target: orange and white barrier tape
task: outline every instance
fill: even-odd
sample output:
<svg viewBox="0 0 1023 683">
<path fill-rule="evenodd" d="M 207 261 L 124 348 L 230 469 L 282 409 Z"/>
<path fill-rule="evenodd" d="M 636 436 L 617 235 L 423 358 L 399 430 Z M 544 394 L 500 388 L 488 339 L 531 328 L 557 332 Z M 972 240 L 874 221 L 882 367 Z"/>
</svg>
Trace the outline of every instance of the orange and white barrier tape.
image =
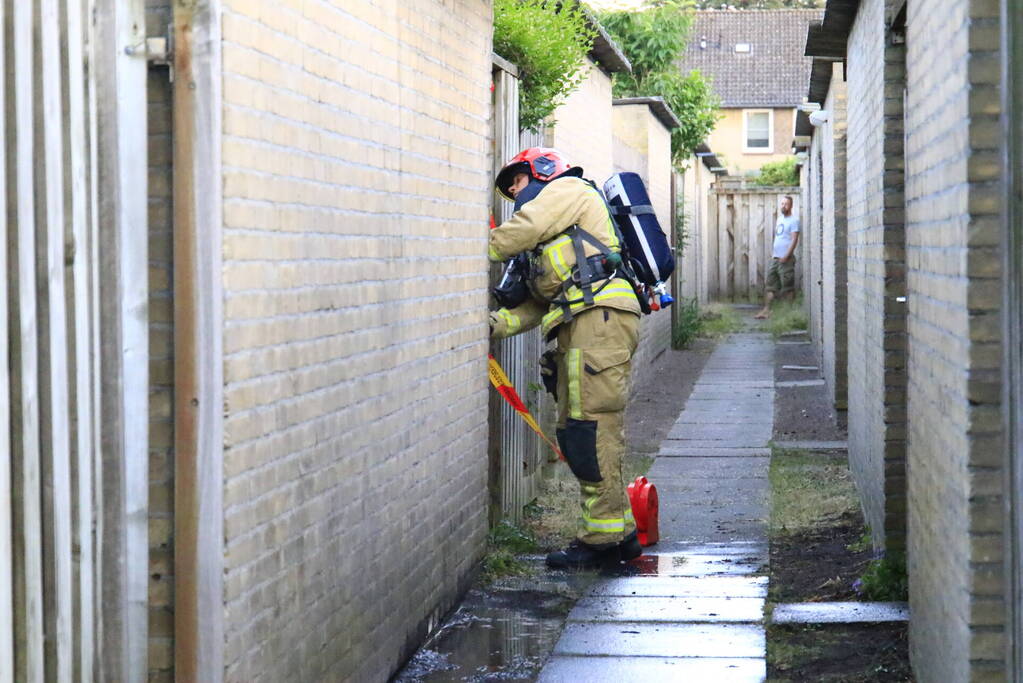
<svg viewBox="0 0 1023 683">
<path fill-rule="evenodd" d="M 513 385 L 493 355 L 489 355 L 489 375 L 491 383 L 527 424 L 535 432 L 553 449 L 560 459 L 564 460 L 564 456 L 556 444 L 546 436 L 517 393 Z"/>
</svg>

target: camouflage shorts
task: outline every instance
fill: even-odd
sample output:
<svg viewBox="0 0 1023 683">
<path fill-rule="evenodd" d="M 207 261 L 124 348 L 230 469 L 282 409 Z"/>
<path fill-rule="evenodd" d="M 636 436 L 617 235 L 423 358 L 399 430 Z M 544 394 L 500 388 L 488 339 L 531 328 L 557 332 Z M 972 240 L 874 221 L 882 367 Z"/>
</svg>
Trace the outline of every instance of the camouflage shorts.
<svg viewBox="0 0 1023 683">
<path fill-rule="evenodd" d="M 774 258 L 767 277 L 767 289 L 775 294 L 791 292 L 794 288 L 795 282 L 795 257 L 791 256 L 785 263 L 781 262 L 778 258 Z"/>
</svg>

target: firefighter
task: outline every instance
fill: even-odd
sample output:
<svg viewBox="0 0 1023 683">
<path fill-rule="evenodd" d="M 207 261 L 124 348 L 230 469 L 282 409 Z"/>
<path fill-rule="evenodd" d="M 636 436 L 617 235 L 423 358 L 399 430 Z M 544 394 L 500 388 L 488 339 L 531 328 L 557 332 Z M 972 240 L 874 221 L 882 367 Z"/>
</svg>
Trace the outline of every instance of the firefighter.
<svg viewBox="0 0 1023 683">
<path fill-rule="evenodd" d="M 624 418 L 632 356 L 638 342 L 640 307 L 633 286 L 620 276 L 619 240 L 602 194 L 582 176 L 582 168 L 570 165 L 554 148 L 526 148 L 503 167 L 495 182 L 497 192 L 516 203 L 513 216 L 490 232 L 489 258 L 498 263 L 525 252 L 529 254 L 528 296 L 520 304 L 515 302 L 490 313 L 491 335 L 498 340 L 540 326 L 545 339 L 558 341 L 554 355 L 558 412 L 557 439 L 581 490 L 581 517 L 576 539 L 565 549 L 547 555 L 547 565 L 556 568 L 593 567 L 634 558 L 642 554 L 622 473 L 624 447 Z M 577 255 L 583 255 L 581 268 Z"/>
</svg>

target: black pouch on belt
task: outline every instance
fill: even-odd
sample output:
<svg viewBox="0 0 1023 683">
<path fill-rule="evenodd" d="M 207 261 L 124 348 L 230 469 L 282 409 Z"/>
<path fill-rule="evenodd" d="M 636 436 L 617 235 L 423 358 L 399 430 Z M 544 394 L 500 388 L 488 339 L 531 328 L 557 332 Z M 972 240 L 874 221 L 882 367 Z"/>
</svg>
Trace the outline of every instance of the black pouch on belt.
<svg viewBox="0 0 1023 683">
<path fill-rule="evenodd" d="M 542 381 L 546 390 L 553 396 L 557 397 L 557 391 L 558 373 L 556 355 L 556 351 L 547 351 L 539 358 L 539 363 Z"/>
</svg>

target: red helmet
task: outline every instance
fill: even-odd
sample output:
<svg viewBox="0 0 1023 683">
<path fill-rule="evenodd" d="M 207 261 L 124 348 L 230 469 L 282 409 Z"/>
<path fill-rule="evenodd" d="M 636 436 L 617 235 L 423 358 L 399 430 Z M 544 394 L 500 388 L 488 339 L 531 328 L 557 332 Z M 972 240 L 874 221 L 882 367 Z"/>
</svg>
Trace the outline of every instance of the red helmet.
<svg viewBox="0 0 1023 683">
<path fill-rule="evenodd" d="M 505 199 L 514 200 L 508 191 L 518 173 L 526 173 L 540 181 L 549 181 L 564 175 L 581 177 L 583 172 L 582 167 L 570 165 L 556 149 L 543 147 L 532 147 L 522 151 L 505 164 L 498 174 L 494 184 L 497 190 Z"/>
</svg>

